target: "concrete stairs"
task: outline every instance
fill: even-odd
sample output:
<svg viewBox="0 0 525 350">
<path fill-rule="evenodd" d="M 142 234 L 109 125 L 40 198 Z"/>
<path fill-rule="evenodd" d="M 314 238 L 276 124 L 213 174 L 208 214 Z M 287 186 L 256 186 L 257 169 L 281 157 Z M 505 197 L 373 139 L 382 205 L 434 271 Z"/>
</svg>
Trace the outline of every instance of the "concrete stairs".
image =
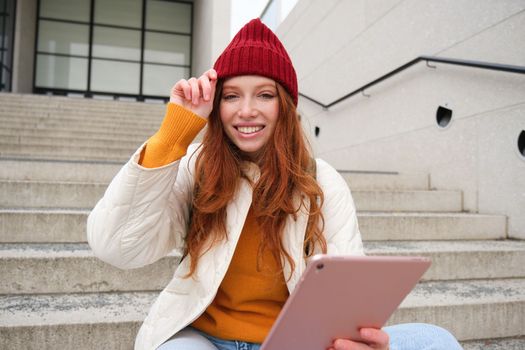
<svg viewBox="0 0 525 350">
<path fill-rule="evenodd" d="M 157 129 L 165 108 L 158 105 L 51 97 L 0 94 L 0 349 L 130 349 L 139 326 L 152 302 L 170 278 L 179 256 L 171 255 L 148 267 L 129 271 L 118 270 L 95 258 L 86 242 L 85 229 L 88 212 L 102 195 L 108 183 L 136 148 Z M 389 322 L 427 322 L 440 325 L 452 331 L 468 349 L 525 349 L 525 242 L 506 240 L 506 218 L 498 215 L 468 213 L 463 211 L 461 191 L 443 191 L 432 189 L 430 178 L 427 174 L 385 174 L 343 173 L 351 188 L 357 205 L 359 221 L 367 253 L 373 255 L 424 255 L 432 258 L 434 264 Z"/>
<path fill-rule="evenodd" d="M 165 105 L 93 100 L 88 103 L 83 99 L 66 98 L 43 96 L 32 96 L 12 94 L 0 94 L 0 157 L 5 158 L 58 159 L 62 160 L 115 162 L 122 163 L 126 161 L 130 153 L 156 131 L 163 116 Z"/>
</svg>

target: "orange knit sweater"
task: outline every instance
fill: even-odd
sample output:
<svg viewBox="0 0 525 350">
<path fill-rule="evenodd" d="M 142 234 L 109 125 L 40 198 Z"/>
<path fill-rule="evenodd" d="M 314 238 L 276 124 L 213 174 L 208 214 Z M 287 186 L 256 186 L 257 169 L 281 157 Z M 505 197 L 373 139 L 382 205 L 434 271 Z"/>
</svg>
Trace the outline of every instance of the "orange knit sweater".
<svg viewBox="0 0 525 350">
<path fill-rule="evenodd" d="M 217 338 L 259 343 L 263 342 L 288 297 L 288 290 L 282 272 L 281 264 L 277 263 L 268 249 L 263 252 L 259 268 L 257 264 L 257 253 L 262 237 L 262 232 L 257 224 L 255 216 L 250 209 L 230 265 L 213 302 L 200 317 L 191 325 Z"/>
<path fill-rule="evenodd" d="M 262 234 L 251 209 L 250 209 L 233 257 L 227 272 L 212 303 L 198 319 L 191 325 L 217 338 L 260 343 L 264 340 L 288 296 L 288 290 L 283 276 L 281 262 L 276 262 L 270 251 L 265 250 L 258 262 L 258 249 L 262 239 Z M 207 121 L 178 105 L 169 103 L 167 109 L 166 115 L 158 132 L 149 139 L 141 155 L 139 163 L 145 167 L 159 167 L 170 163 L 184 156 L 190 143 Z"/>
<path fill-rule="evenodd" d="M 147 142 L 146 146 L 143 150 L 139 162 L 143 166 L 149 168 L 161 167 L 179 159 L 185 155 L 188 147 L 202 128 L 206 125 L 207 120 L 176 104 L 168 103 L 166 113 L 160 128 Z"/>
</svg>

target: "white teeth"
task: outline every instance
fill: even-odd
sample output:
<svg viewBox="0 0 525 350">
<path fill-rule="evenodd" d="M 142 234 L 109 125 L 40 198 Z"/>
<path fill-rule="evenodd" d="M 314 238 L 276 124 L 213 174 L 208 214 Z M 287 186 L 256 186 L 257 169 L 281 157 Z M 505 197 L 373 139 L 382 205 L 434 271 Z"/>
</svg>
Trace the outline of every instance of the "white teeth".
<svg viewBox="0 0 525 350">
<path fill-rule="evenodd" d="M 263 126 L 249 126 L 247 127 L 237 127 L 237 130 L 242 133 L 247 134 L 249 134 L 257 132 L 263 129 Z"/>
</svg>

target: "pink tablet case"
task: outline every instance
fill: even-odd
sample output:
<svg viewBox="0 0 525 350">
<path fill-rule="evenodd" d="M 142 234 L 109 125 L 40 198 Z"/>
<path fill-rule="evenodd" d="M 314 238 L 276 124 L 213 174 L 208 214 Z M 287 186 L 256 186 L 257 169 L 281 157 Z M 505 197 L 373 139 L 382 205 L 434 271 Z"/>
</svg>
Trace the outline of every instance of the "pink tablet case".
<svg viewBox="0 0 525 350">
<path fill-rule="evenodd" d="M 358 329 L 364 327 L 381 328 L 418 281 L 431 264 L 429 259 L 420 257 L 394 257 L 390 256 L 354 257 L 339 257 L 320 255 L 313 258 L 295 289 L 288 299 L 260 350 L 323 350 L 330 346 L 334 339 L 341 338 L 359 340 Z"/>
</svg>

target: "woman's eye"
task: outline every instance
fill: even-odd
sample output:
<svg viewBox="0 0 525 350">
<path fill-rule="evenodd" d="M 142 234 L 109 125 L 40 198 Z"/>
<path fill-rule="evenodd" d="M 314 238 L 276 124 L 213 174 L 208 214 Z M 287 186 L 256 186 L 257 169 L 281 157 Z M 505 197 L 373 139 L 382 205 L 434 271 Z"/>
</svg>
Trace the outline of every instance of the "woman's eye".
<svg viewBox="0 0 525 350">
<path fill-rule="evenodd" d="M 224 101 L 225 99 L 226 101 L 235 99 L 238 96 L 236 95 L 230 94 L 228 95 L 224 95 L 223 97 Z"/>
<path fill-rule="evenodd" d="M 264 99 L 271 99 L 275 97 L 275 95 L 270 93 L 262 93 L 264 94 L 260 94 L 260 98 L 261 97 Z"/>
</svg>

